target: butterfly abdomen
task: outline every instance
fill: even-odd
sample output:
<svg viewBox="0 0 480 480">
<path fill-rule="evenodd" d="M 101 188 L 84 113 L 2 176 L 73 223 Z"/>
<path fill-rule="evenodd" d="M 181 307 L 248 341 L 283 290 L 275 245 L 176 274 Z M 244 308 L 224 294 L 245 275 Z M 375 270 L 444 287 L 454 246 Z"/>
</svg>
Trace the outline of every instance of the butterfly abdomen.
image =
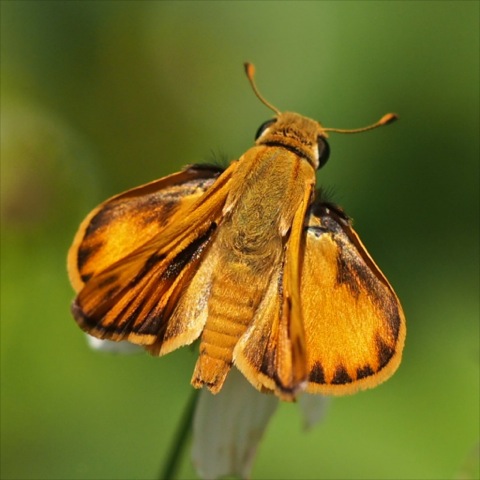
<svg viewBox="0 0 480 480">
<path fill-rule="evenodd" d="M 212 285 L 208 303 L 208 317 L 201 337 L 200 354 L 193 377 L 193 385 L 199 387 L 205 385 L 214 393 L 220 389 L 233 362 L 233 351 L 240 337 L 245 333 L 253 318 L 261 300 L 264 289 L 264 285 L 268 280 L 259 281 L 254 266 L 243 261 L 233 261 L 224 262 L 224 268 L 218 272 L 212 280 Z"/>
</svg>

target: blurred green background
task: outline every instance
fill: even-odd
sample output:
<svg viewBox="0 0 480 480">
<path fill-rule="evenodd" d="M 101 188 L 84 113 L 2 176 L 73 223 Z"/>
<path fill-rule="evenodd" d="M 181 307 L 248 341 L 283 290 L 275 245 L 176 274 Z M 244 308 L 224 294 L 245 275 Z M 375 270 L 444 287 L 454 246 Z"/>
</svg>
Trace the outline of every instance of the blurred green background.
<svg viewBox="0 0 480 480">
<path fill-rule="evenodd" d="M 377 389 L 332 401 L 324 423 L 304 433 L 296 406 L 284 404 L 271 421 L 252 471 L 254 479 L 423 479 L 478 478 L 479 394 L 479 2 L 465 1 L 389 2 L 380 1 L 268 2 L 98 2 L 1 1 L 1 236 L 1 476 L 6 479 L 155 479 L 188 396 L 195 355 L 188 347 L 161 359 L 146 356 L 113 356 L 91 351 L 68 311 L 73 295 L 65 270 L 65 256 L 78 224 L 91 208 L 108 196 L 176 171 L 186 164 L 211 160 L 212 152 L 237 159 L 252 144 L 255 131 L 271 114 L 253 95 L 243 73 L 243 60 L 255 62 L 259 88 L 278 109 L 296 111 L 319 120 L 327 127 L 352 128 L 369 124 L 390 110 L 400 114 L 399 123 L 359 136 L 330 135 L 331 160 L 318 176 L 319 184 L 333 188 L 335 198 L 355 220 L 358 233 L 397 291 L 407 315 L 408 334 L 403 363 L 394 378 Z M 196 478 L 189 460 L 184 461 L 180 478 Z"/>
</svg>

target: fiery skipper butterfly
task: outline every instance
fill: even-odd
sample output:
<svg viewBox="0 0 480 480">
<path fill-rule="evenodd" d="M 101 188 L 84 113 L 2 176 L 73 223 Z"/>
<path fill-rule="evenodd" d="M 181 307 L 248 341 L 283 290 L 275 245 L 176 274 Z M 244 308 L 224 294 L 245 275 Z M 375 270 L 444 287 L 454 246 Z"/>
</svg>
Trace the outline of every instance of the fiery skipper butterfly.
<svg viewBox="0 0 480 480">
<path fill-rule="evenodd" d="M 396 294 L 363 245 L 342 209 L 326 201 L 315 190 L 316 172 L 328 159 L 327 131 L 355 133 L 387 124 L 397 117 L 388 113 L 378 122 L 364 129 L 344 130 L 325 128 L 318 122 L 294 113 L 280 112 L 260 95 L 254 82 L 254 66 L 245 64 L 247 75 L 256 96 L 275 113 L 275 117 L 260 126 L 254 146 L 224 170 L 219 167 L 192 165 L 179 172 L 112 197 L 92 211 L 81 224 L 68 254 L 68 269 L 71 282 L 78 294 L 72 305 L 73 316 L 81 328 L 95 337 L 117 341 L 125 340 L 143 346 L 154 355 L 162 355 L 200 339 L 199 355 L 192 378 L 193 387 L 207 386 L 214 394 L 220 390 L 232 365 L 236 366 L 255 388 L 291 401 L 299 391 L 340 395 L 375 386 L 390 377 L 399 366 L 406 333 L 405 318 Z"/>
</svg>

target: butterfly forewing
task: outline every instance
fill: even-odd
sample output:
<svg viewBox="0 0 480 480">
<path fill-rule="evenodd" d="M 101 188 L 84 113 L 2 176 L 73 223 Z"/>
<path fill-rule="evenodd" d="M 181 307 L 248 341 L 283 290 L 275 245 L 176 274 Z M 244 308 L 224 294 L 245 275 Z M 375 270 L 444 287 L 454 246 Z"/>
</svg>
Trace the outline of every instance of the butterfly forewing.
<svg viewBox="0 0 480 480">
<path fill-rule="evenodd" d="M 303 322 L 300 301 L 300 278 L 301 256 L 304 234 L 303 229 L 305 214 L 309 207 L 314 178 L 306 163 L 299 159 L 292 163 L 293 179 L 285 189 L 284 196 L 292 201 L 287 203 L 298 206 L 288 217 L 289 228 L 284 231 L 283 248 L 264 292 L 263 299 L 255 313 L 250 326 L 235 348 L 234 354 L 235 362 L 251 383 L 262 389 L 273 391 L 280 397 L 287 400 L 294 398 L 295 393 L 301 389 L 307 379 L 307 369 Z M 280 211 L 280 231 L 282 231 L 283 218 L 288 210 Z M 290 155 L 286 154 L 284 163 Z"/>
<path fill-rule="evenodd" d="M 215 184 L 220 173 L 219 169 L 191 168 L 182 172 L 125 193 L 109 200 L 93 211 L 82 224 L 70 252 L 69 263 L 71 275 L 81 288 L 72 308 L 76 319 L 80 326 L 94 336 L 116 340 L 127 340 L 145 345 L 156 344 L 158 349 L 166 330 L 169 317 L 185 288 L 189 284 L 208 245 L 221 219 L 230 173 L 226 172 Z"/>
<path fill-rule="evenodd" d="M 92 277 L 147 243 L 154 237 L 162 232 L 173 220 L 178 209 L 185 209 L 199 198 L 214 182 L 222 170 L 213 167 L 209 169 L 205 168 L 190 167 L 180 172 L 131 190 L 111 198 L 92 211 L 81 224 L 69 252 L 68 261 L 68 269 L 71 281 L 77 291 Z"/>
</svg>

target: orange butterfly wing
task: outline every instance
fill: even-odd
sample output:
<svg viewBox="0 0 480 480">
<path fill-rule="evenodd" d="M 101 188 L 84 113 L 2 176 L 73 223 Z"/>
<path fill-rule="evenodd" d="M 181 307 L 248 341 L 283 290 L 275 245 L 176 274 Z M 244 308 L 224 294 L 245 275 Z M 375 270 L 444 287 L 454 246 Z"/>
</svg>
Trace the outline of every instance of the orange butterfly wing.
<svg viewBox="0 0 480 480">
<path fill-rule="evenodd" d="M 360 389 L 372 387 L 384 381 L 392 375 L 400 363 L 406 333 L 405 318 L 399 301 L 388 281 L 376 265 L 352 228 L 349 220 L 338 207 L 323 202 L 312 207 L 307 222 L 301 281 L 301 295 L 309 373 L 307 392 L 339 395 L 353 393 Z"/>
<path fill-rule="evenodd" d="M 285 400 L 292 400 L 296 392 L 302 389 L 308 374 L 304 325 L 300 299 L 300 286 L 299 265 L 302 249 L 304 220 L 310 201 L 311 189 L 305 187 L 303 200 L 295 214 L 289 234 L 285 241 L 282 260 L 275 269 L 268 288 L 247 332 L 242 336 L 234 350 L 234 357 L 236 365 L 255 387 L 263 391 L 272 391 Z"/>
<path fill-rule="evenodd" d="M 113 197 L 96 208 L 82 223 L 69 253 L 68 266 L 71 281 L 79 293 L 72 307 L 75 318 L 83 330 L 96 337 L 114 340 L 128 340 L 134 343 L 153 346 L 154 353 L 167 353 L 160 351 L 169 338 L 174 343 L 164 347 L 168 351 L 196 339 L 204 325 L 190 324 L 180 328 L 169 321 L 176 303 L 194 274 L 222 216 L 222 208 L 228 192 L 228 182 L 237 164 L 233 163 L 222 175 L 216 168 L 191 167 L 181 172 Z"/>
</svg>

